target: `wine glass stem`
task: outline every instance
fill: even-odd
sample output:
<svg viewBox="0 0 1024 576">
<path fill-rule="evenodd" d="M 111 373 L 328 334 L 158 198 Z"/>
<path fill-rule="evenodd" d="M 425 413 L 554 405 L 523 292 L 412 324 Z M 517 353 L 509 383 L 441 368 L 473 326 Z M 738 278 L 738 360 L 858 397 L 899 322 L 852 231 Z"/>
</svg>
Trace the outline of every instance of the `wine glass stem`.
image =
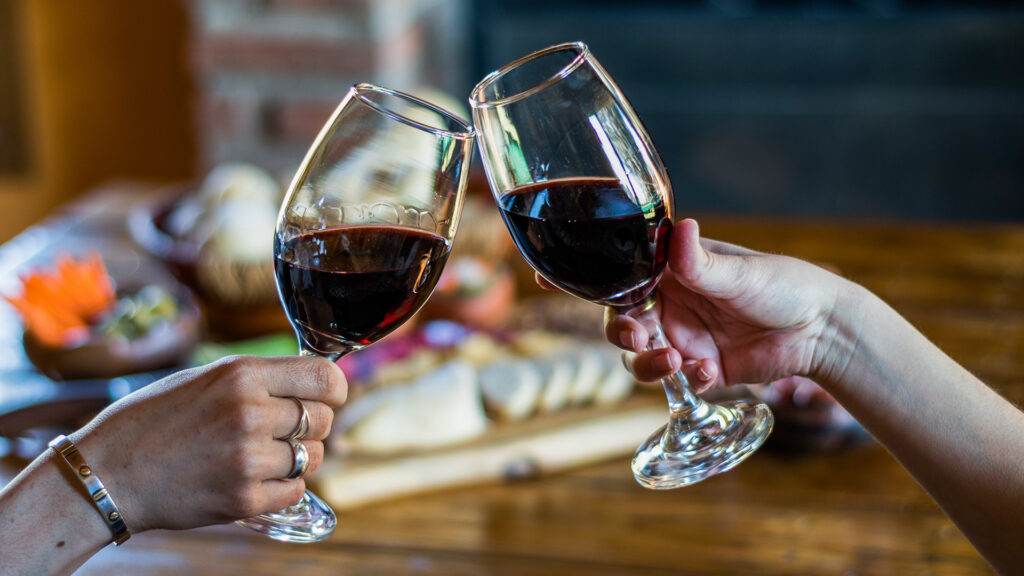
<svg viewBox="0 0 1024 576">
<path fill-rule="evenodd" d="M 662 379 L 670 410 L 674 416 L 686 417 L 695 412 L 705 409 L 705 403 L 692 391 L 687 378 L 680 370 Z M 653 322 L 643 322 L 650 335 L 645 350 L 654 350 L 668 348 L 669 344 L 660 323 L 655 318 Z"/>
<path fill-rule="evenodd" d="M 670 451 L 681 449 L 676 440 L 691 427 L 691 422 L 701 422 L 713 408 L 694 393 L 685 375 L 680 370 L 662 379 L 662 383 L 667 399 L 670 412 L 670 419 L 663 438 L 663 448 Z M 626 313 L 641 323 L 647 331 L 649 335 L 645 350 L 655 350 L 670 347 L 659 318 L 659 307 L 653 302 L 646 302 Z"/>
</svg>

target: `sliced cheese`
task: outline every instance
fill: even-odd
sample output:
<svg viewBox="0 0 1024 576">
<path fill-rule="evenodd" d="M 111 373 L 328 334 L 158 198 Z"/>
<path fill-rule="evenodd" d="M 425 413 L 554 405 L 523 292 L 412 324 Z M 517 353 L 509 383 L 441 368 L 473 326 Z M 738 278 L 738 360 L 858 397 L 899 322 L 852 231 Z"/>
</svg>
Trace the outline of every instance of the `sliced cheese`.
<svg viewBox="0 0 1024 576">
<path fill-rule="evenodd" d="M 376 399 L 365 401 L 372 404 L 349 430 L 345 439 L 351 450 L 380 454 L 409 450 L 436 448 L 475 438 L 486 431 L 487 423 L 478 388 L 474 368 L 468 362 L 452 361 L 405 385 L 397 385 L 381 390 Z"/>
<path fill-rule="evenodd" d="M 612 347 L 602 347 L 599 351 L 604 368 L 603 377 L 598 385 L 593 400 L 595 404 L 603 406 L 613 405 L 624 401 L 633 391 L 635 384 L 635 378 L 626 370 L 621 361 L 621 352 Z"/>
<path fill-rule="evenodd" d="M 547 356 L 534 359 L 535 364 L 540 372 L 543 389 L 540 400 L 539 411 L 544 413 L 555 412 L 563 409 L 569 404 L 578 362 L 578 358 L 573 355 L 568 355 L 563 352 L 557 352 Z"/>
<path fill-rule="evenodd" d="M 575 346 L 570 354 L 576 358 L 577 366 L 570 393 L 570 403 L 575 406 L 585 405 L 591 402 L 602 378 L 605 369 L 600 352 L 596 348 L 598 344 L 582 344 Z"/>
<path fill-rule="evenodd" d="M 536 365 L 528 360 L 516 358 L 506 358 L 478 368 L 478 379 L 485 406 L 500 419 L 515 421 L 522 420 L 532 415 L 537 407 L 542 392 L 541 374 Z"/>
</svg>

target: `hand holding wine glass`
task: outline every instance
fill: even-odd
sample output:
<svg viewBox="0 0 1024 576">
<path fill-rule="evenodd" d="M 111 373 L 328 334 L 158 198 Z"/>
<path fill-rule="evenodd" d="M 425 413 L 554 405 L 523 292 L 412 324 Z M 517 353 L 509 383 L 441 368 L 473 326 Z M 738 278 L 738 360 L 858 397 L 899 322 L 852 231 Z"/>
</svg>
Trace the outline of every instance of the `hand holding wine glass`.
<svg viewBox="0 0 1024 576">
<path fill-rule="evenodd" d="M 488 179 L 507 226 L 520 252 L 547 281 L 577 297 L 606 306 L 641 323 L 649 336 L 648 349 L 668 347 L 659 319 L 655 289 L 665 268 L 672 229 L 672 190 L 666 171 L 644 127 L 623 94 L 583 43 L 568 43 L 538 51 L 491 73 L 475 87 L 470 98 Z M 773 425 L 772 415 L 764 403 L 740 401 L 715 406 L 704 402 L 692 392 L 682 371 L 663 379 L 670 410 L 669 423 L 640 447 L 633 459 L 633 471 L 640 484 L 652 488 L 671 488 L 691 484 L 734 467 L 763 444 Z"/>
<path fill-rule="evenodd" d="M 446 262 L 459 219 L 476 132 L 463 119 L 413 96 L 367 84 L 352 87 L 318 136 L 296 174 L 280 210 L 274 241 L 275 267 L 279 295 L 298 338 L 301 355 L 320 355 L 333 360 L 378 341 L 408 320 L 426 302 Z M 302 502 L 279 513 L 259 516 L 239 523 L 280 540 L 307 542 L 321 540 L 332 534 L 337 519 L 328 505 L 307 490 Z"/>
<path fill-rule="evenodd" d="M 831 329 L 828 325 L 841 289 L 830 272 L 794 258 L 757 252 L 739 246 L 700 237 L 697 221 L 687 219 L 676 224 L 669 247 L 668 268 L 658 287 L 661 304 L 661 318 L 668 340 L 687 358 L 701 360 L 709 373 L 704 385 L 770 383 L 795 374 L 810 376 L 838 370 L 818 347 Z M 648 334 L 642 325 L 627 315 L 609 314 L 606 319 L 606 337 L 622 348 L 639 352 L 632 362 L 634 373 L 646 380 L 663 378 L 672 372 L 654 365 L 656 351 L 640 351 L 633 343 L 646 341 Z"/>
</svg>

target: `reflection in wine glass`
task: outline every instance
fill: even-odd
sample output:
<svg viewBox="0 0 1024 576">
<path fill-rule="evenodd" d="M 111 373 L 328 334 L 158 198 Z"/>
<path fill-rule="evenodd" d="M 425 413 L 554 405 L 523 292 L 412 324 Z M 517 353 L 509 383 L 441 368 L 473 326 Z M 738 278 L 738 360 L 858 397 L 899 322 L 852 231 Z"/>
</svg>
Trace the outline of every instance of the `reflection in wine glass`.
<svg viewBox="0 0 1024 576">
<path fill-rule="evenodd" d="M 488 179 L 506 224 L 520 252 L 543 277 L 569 293 L 638 318 L 652 335 L 647 349 L 668 347 L 659 319 L 655 288 L 665 267 L 672 224 L 672 190 L 666 170 L 643 125 L 615 83 L 582 42 L 550 47 L 522 58 L 488 75 L 474 89 L 470 98 Z M 766 404 L 741 400 L 712 406 L 693 394 L 684 375 L 679 372 L 663 380 L 670 408 L 669 423 L 640 446 L 631 464 L 637 480 L 648 488 L 671 488 L 691 484 L 734 467 L 765 442 L 774 421 Z"/>
<path fill-rule="evenodd" d="M 466 121 L 415 97 L 367 84 L 353 86 L 318 136 L 296 174 L 280 210 L 274 241 L 275 267 L 279 295 L 298 338 L 301 355 L 322 355 L 333 360 L 374 343 L 406 322 L 427 300 L 446 262 L 459 219 L 476 132 Z M 239 522 L 279 540 L 305 542 L 322 540 L 332 533 L 337 519 L 328 505 L 307 490 L 301 502 L 285 510 Z"/>
</svg>

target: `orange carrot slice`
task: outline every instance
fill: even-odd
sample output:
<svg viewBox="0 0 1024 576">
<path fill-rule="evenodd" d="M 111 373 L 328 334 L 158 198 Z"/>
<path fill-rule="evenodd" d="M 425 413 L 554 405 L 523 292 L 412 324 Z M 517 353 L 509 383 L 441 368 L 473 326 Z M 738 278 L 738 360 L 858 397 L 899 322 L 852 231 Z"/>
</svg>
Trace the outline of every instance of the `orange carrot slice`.
<svg viewBox="0 0 1024 576">
<path fill-rule="evenodd" d="M 93 252 L 81 260 L 76 260 L 65 254 L 59 256 L 54 270 L 36 270 L 22 277 L 22 294 L 17 297 L 5 296 L 6 300 L 13 305 L 22 317 L 27 330 L 42 343 L 53 346 L 66 346 L 87 338 L 89 326 L 117 303 L 113 283 L 99 252 Z"/>
</svg>

